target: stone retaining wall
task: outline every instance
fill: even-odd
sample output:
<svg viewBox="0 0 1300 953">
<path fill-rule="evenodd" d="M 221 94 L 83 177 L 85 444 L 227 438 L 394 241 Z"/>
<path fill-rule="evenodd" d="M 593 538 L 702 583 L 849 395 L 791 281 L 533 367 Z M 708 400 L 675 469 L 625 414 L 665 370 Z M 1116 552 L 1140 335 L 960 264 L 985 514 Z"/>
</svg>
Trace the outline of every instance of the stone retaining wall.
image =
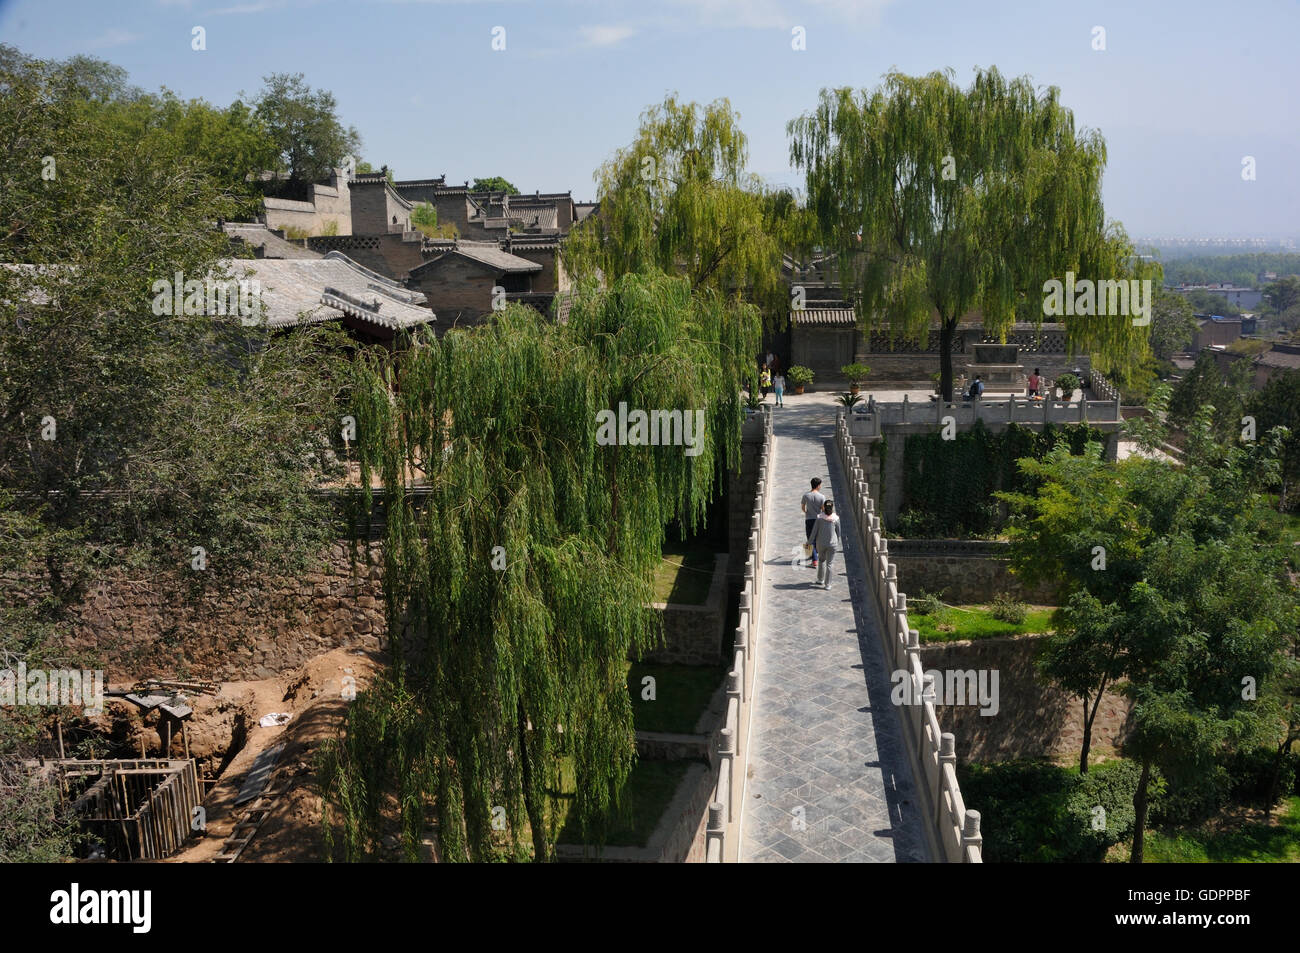
<svg viewBox="0 0 1300 953">
<path fill-rule="evenodd" d="M 226 592 L 191 596 L 183 571 L 139 573 L 123 569 L 106 571 L 74 611 L 69 647 L 88 651 L 101 660 L 109 682 L 153 677 L 185 677 L 227 681 L 271 678 L 298 667 L 311 658 L 338 647 L 382 648 L 387 636 L 382 589 L 381 550 L 372 544 L 369 555 L 361 550 L 354 573 L 345 543 L 332 544 L 319 570 L 296 577 L 256 577 Z M 3 587 L 23 604 L 39 599 L 42 588 L 31 579 Z"/>
<path fill-rule="evenodd" d="M 921 645 L 920 654 L 924 670 L 997 671 L 998 706 L 996 715 L 981 715 L 977 705 L 935 705 L 942 729 L 952 732 L 957 741 L 956 756 L 965 761 L 987 762 L 1050 756 L 1078 756 L 1083 742 L 1082 701 L 1048 684 L 1035 670 L 1035 661 L 1043 646 L 1043 636 L 1025 636 Z M 1127 699 L 1109 692 L 1103 698 L 1094 723 L 1090 749 L 1097 753 L 1112 753 L 1119 747 L 1127 731 L 1131 704 Z"/>
<path fill-rule="evenodd" d="M 1032 586 L 1013 573 L 1007 559 L 975 552 L 966 553 L 957 551 L 945 552 L 926 551 L 919 546 L 915 552 L 899 551 L 902 547 L 927 541 L 891 540 L 891 558 L 897 568 L 900 589 L 912 593 L 941 593 L 945 602 L 961 604 L 981 604 L 989 602 L 996 594 L 1003 593 L 1029 604 L 1054 605 L 1056 597 L 1053 587 L 1047 584 Z"/>
<path fill-rule="evenodd" d="M 665 664 L 715 665 L 722 659 L 722 642 L 726 611 L 725 594 L 727 554 L 715 554 L 714 572 L 706 603 L 701 606 L 672 603 L 654 603 L 652 607 L 661 613 L 663 624 L 664 646 L 644 655 L 646 661 Z"/>
</svg>

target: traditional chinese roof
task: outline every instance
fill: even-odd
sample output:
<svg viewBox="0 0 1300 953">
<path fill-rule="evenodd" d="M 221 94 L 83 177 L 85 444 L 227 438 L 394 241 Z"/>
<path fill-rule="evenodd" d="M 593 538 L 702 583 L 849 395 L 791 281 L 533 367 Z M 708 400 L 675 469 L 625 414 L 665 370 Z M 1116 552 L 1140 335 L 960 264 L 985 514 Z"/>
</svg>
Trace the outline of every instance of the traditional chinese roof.
<svg viewBox="0 0 1300 953">
<path fill-rule="evenodd" d="M 338 251 L 331 251 L 322 258 L 311 260 L 278 259 L 228 260 L 224 263 L 235 277 L 258 281 L 267 325 L 276 328 L 340 319 L 345 316 L 391 330 L 406 329 L 435 320 L 423 294 L 412 291 L 358 264 Z"/>
<path fill-rule="evenodd" d="M 258 223 L 224 223 L 224 230 L 231 238 L 253 248 L 257 258 L 286 259 L 319 259 L 323 256 L 319 253 L 288 241 L 277 235 L 264 224 Z"/>
<path fill-rule="evenodd" d="M 414 275 L 451 255 L 458 255 L 501 273 L 527 273 L 543 271 L 542 265 L 503 251 L 496 242 L 475 242 L 459 241 L 440 256 L 412 269 L 411 274 Z"/>
<path fill-rule="evenodd" d="M 838 308 L 834 309 L 807 309 L 800 311 L 790 311 L 789 316 L 792 324 L 800 326 L 845 327 L 855 327 L 857 322 L 855 312 L 852 308 Z"/>
</svg>

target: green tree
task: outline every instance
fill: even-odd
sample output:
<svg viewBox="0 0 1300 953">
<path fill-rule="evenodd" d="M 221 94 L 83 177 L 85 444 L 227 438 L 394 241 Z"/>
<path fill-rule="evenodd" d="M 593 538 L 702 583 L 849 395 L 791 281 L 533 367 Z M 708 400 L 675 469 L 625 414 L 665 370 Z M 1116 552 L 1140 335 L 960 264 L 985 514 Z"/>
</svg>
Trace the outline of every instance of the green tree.
<svg viewBox="0 0 1300 953">
<path fill-rule="evenodd" d="M 1082 455 L 1072 455 L 1062 442 L 1043 461 L 1023 457 L 1018 465 L 1034 491 L 997 494 L 1009 507 L 1008 533 L 1014 570 L 1032 584 L 1057 584 L 1064 600 L 1038 662 L 1041 673 L 1081 701 L 1083 729 L 1079 772 L 1087 773 L 1093 726 L 1105 692 L 1121 681 L 1127 672 L 1129 627 L 1118 600 L 1142 577 L 1142 557 L 1153 529 L 1132 505 L 1131 488 L 1136 479 L 1150 478 L 1151 461 L 1136 457 L 1116 466 L 1102 461 L 1100 444 L 1090 443 Z"/>
<path fill-rule="evenodd" d="M 793 206 L 771 198 L 759 180 L 746 172 L 747 139 L 738 126 L 739 117 L 725 98 L 710 104 L 682 103 L 673 95 L 645 111 L 634 143 L 620 150 L 596 172 L 600 209 L 569 234 L 565 258 L 571 275 L 603 274 L 607 279 L 654 269 L 685 276 L 693 289 L 711 289 L 725 293 L 741 291 L 772 314 L 787 293 L 781 283 L 781 251 L 773 217 Z"/>
<path fill-rule="evenodd" d="M 1300 276 L 1290 275 L 1279 279 L 1267 285 L 1263 290 L 1264 296 L 1275 313 L 1283 313 L 1300 304 Z"/>
<path fill-rule="evenodd" d="M 42 561 L 52 606 L 62 610 L 74 603 L 91 572 L 81 541 L 95 539 L 100 564 L 122 556 L 188 565 L 192 545 L 204 545 L 220 569 L 201 578 L 214 584 L 267 558 L 300 563 L 325 540 L 329 525 L 311 491 L 333 462 L 327 434 L 334 429 L 333 397 L 343 383 L 341 359 L 319 346 L 327 331 L 273 337 L 264 325 L 245 326 L 235 315 L 156 315 L 156 280 L 239 279 L 221 268 L 229 243 L 211 224 L 229 205 L 228 181 L 214 180 L 203 161 L 187 157 L 181 136 L 141 139 L 134 126 L 118 127 L 62 86 L 45 63 L 0 77 L 8 93 L 0 104 L 0 136 L 13 147 L 0 179 L 0 255 L 25 267 L 0 269 L 0 479 L 50 533 Z M 56 160 L 54 177 L 42 177 L 46 155 Z"/>
<path fill-rule="evenodd" d="M 1226 375 L 1220 369 L 1213 352 L 1205 350 L 1199 353 L 1194 367 L 1175 385 L 1169 400 L 1169 422 L 1180 429 L 1191 426 L 1203 408 L 1210 407 L 1213 413 L 1213 429 L 1218 439 L 1228 441 L 1240 430 L 1240 422 L 1252 374 L 1251 362 L 1244 357 L 1233 360 Z"/>
<path fill-rule="evenodd" d="M 740 379 L 759 343 L 756 311 L 713 294 L 693 294 L 685 280 L 658 275 L 623 276 L 609 291 L 579 293 L 566 324 L 556 324 L 521 306 L 508 306 L 490 326 L 419 338 L 390 371 L 370 356 L 358 363 L 357 414 L 362 487 L 381 474 L 388 515 L 385 543 L 385 587 L 392 632 L 409 631 L 391 682 L 350 714 L 347 737 L 327 751 L 320 772 L 327 803 L 342 825 L 346 857 L 359 860 L 379 837 L 390 796 L 400 806 L 407 855 L 414 859 L 427 816 L 436 817 L 443 857 L 481 860 L 507 845 L 513 857 L 550 858 L 566 784 L 587 837 L 598 841 L 609 812 L 616 805 L 636 753 L 625 664 L 657 637 L 651 581 L 669 522 L 697 526 L 715 493 L 717 473 L 739 461 Z M 632 408 L 678 408 L 703 418 L 698 454 L 683 446 L 612 445 L 600 435 L 600 414 L 625 402 Z M 503 806 L 506 828 L 493 845 L 492 810 Z M 407 474 L 415 474 L 424 489 L 418 502 L 407 493 Z"/>
<path fill-rule="evenodd" d="M 254 102 L 256 115 L 265 124 L 276 147 L 284 170 L 288 172 L 291 183 L 299 186 L 327 179 L 333 169 L 341 164 L 345 156 L 359 154 L 362 140 L 354 127 L 343 127 L 337 116 L 337 103 L 333 94 L 326 90 L 315 90 L 306 82 L 303 74 L 274 73 L 264 78 L 265 87 Z"/>
<path fill-rule="evenodd" d="M 1291 370 L 1273 378 L 1260 390 L 1252 394 L 1246 402 L 1245 412 L 1255 418 L 1256 433 L 1261 436 L 1276 427 L 1287 427 L 1281 450 L 1282 476 L 1278 502 L 1280 511 L 1287 510 L 1288 490 L 1300 476 L 1300 371 Z"/>
<path fill-rule="evenodd" d="M 1192 342 L 1198 329 L 1192 310 L 1185 297 L 1162 289 L 1156 292 L 1152 313 L 1150 344 L 1153 354 L 1161 360 L 1168 361 L 1173 354 L 1185 350 Z"/>
<path fill-rule="evenodd" d="M 1039 94 L 1029 77 L 1008 81 L 993 69 L 979 72 L 970 89 L 959 90 L 949 72 L 913 77 L 891 71 L 880 90 L 858 94 L 847 88 L 823 90 L 817 109 L 790 122 L 791 161 L 806 172 L 808 201 L 829 244 L 839 252 L 841 280 L 856 291 L 859 314 L 869 323 L 882 313 L 892 328 L 909 338 L 926 338 L 936 314 L 939 322 L 942 398 L 952 400 L 951 345 L 959 320 L 976 307 L 982 311 L 986 332 L 1001 338 L 1020 314 L 1041 323 L 1045 281 L 1071 272 L 1095 280 L 1159 276 L 1159 269 L 1138 259 L 1121 228 L 1105 223 L 1100 191 L 1106 146 L 1097 132 L 1076 133 L 1072 113 L 1061 105 L 1056 87 Z M 1126 375 L 1139 367 L 1146 350 L 1146 331 L 1126 316 L 1078 318 L 1066 324 L 1071 348 L 1090 352 L 1097 372 L 1118 369 Z"/>
<path fill-rule="evenodd" d="M 1014 559 L 1024 571 L 1063 572 L 1070 598 L 1060 615 L 1062 627 L 1052 638 L 1042 664 L 1049 677 L 1081 697 L 1111 684 L 1132 698 L 1134 730 L 1124 749 L 1142 765 L 1134 800 L 1133 861 L 1141 863 L 1151 781 L 1157 771 L 1175 787 L 1190 786 L 1229 751 L 1256 744 L 1276 726 L 1275 704 L 1261 703 L 1297 621 L 1294 588 L 1285 574 L 1285 555 L 1267 543 L 1267 531 L 1259 516 L 1263 490 L 1277 482 L 1283 430 L 1251 443 L 1224 444 L 1214 437 L 1213 408 L 1206 406 L 1189 425 L 1186 465 L 1139 458 L 1103 467 L 1094 453 L 1073 461 L 1059 454 L 1035 469 L 1041 483 L 1034 495 L 1011 500 L 1016 513 Z M 1149 452 L 1165 439 L 1159 413 L 1167 394 L 1162 386 L 1154 399 L 1156 413 L 1134 429 L 1141 447 Z M 1033 546 L 1040 546 L 1044 567 L 1032 564 Z M 1097 564 L 1094 538 L 1103 548 L 1105 565 Z"/>
<path fill-rule="evenodd" d="M 1223 296 L 1201 289 L 1195 289 L 1182 293 L 1195 313 L 1231 317 L 1239 316 L 1242 312 L 1236 305 L 1232 304 Z"/>
<path fill-rule="evenodd" d="M 510 182 L 499 176 L 474 179 L 470 191 L 479 192 L 503 192 L 513 195 L 520 194 L 518 189 Z"/>
</svg>

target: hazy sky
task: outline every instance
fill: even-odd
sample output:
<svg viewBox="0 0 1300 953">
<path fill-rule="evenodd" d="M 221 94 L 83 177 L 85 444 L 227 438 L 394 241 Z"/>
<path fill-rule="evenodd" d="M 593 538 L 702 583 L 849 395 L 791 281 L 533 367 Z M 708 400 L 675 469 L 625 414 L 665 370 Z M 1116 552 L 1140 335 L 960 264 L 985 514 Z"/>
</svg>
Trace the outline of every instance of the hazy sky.
<svg viewBox="0 0 1300 953">
<path fill-rule="evenodd" d="M 400 179 L 446 174 L 451 181 L 502 174 L 523 190 L 572 191 L 578 199 L 594 198 L 594 168 L 632 137 L 640 111 L 672 91 L 701 102 L 727 96 L 736 108 L 750 141 L 750 169 L 777 183 L 800 184 L 789 164 L 785 122 L 813 106 L 822 86 L 874 86 L 891 67 L 913 74 L 951 67 L 964 86 L 978 65 L 1059 87 L 1079 126 L 1098 127 L 1107 140 L 1106 209 L 1136 236 L 1300 236 L 1300 127 L 1295 106 L 1300 77 L 1300 5 L 1294 0 L 1116 0 L 1112 2 L 915 0 L 460 0 L 0 0 L 0 40 L 43 58 L 89 53 L 125 66 L 135 84 L 226 105 L 242 91 L 253 95 L 268 72 L 304 72 L 311 84 L 335 92 L 343 119 L 362 133 L 364 159 L 391 166 Z M 206 51 L 191 49 L 193 27 L 206 30 Z M 807 50 L 792 50 L 792 28 L 804 28 Z M 1244 156 L 1255 157 L 1255 181 L 1241 178 Z M 505 50 L 492 50 L 493 28 L 505 27 Z M 1105 28 L 1105 51 L 1094 50 L 1094 27 Z"/>
</svg>

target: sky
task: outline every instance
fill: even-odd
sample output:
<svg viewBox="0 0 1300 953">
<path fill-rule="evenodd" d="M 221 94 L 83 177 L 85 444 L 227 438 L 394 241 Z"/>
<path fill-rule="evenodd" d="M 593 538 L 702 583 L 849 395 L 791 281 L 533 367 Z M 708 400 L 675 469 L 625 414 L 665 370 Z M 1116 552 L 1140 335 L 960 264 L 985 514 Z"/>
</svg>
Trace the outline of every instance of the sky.
<svg viewBox="0 0 1300 953">
<path fill-rule="evenodd" d="M 362 158 L 392 168 L 400 179 L 446 175 L 451 182 L 500 174 L 524 191 L 572 191 L 577 200 L 595 199 L 594 171 L 633 137 L 641 111 L 675 91 L 686 100 L 730 99 L 749 139 L 749 169 L 775 184 L 802 185 L 789 160 L 786 122 L 814 107 L 822 87 L 874 88 L 891 68 L 915 75 L 950 68 L 964 87 L 981 66 L 1058 87 L 1078 126 L 1098 129 L 1108 142 L 1105 209 L 1135 237 L 1300 237 L 1299 4 L 1296 0 L 1107 0 L 1089 3 L 1044 0 L 424 0 L 0 0 L 0 40 L 42 59 L 92 54 L 127 68 L 134 85 L 226 105 L 242 93 L 253 97 L 271 72 L 297 72 L 336 95 L 341 119 L 363 136 Z M 194 28 L 202 26 L 206 49 L 194 50 Z M 806 48 L 794 50 L 798 27 Z"/>
</svg>

